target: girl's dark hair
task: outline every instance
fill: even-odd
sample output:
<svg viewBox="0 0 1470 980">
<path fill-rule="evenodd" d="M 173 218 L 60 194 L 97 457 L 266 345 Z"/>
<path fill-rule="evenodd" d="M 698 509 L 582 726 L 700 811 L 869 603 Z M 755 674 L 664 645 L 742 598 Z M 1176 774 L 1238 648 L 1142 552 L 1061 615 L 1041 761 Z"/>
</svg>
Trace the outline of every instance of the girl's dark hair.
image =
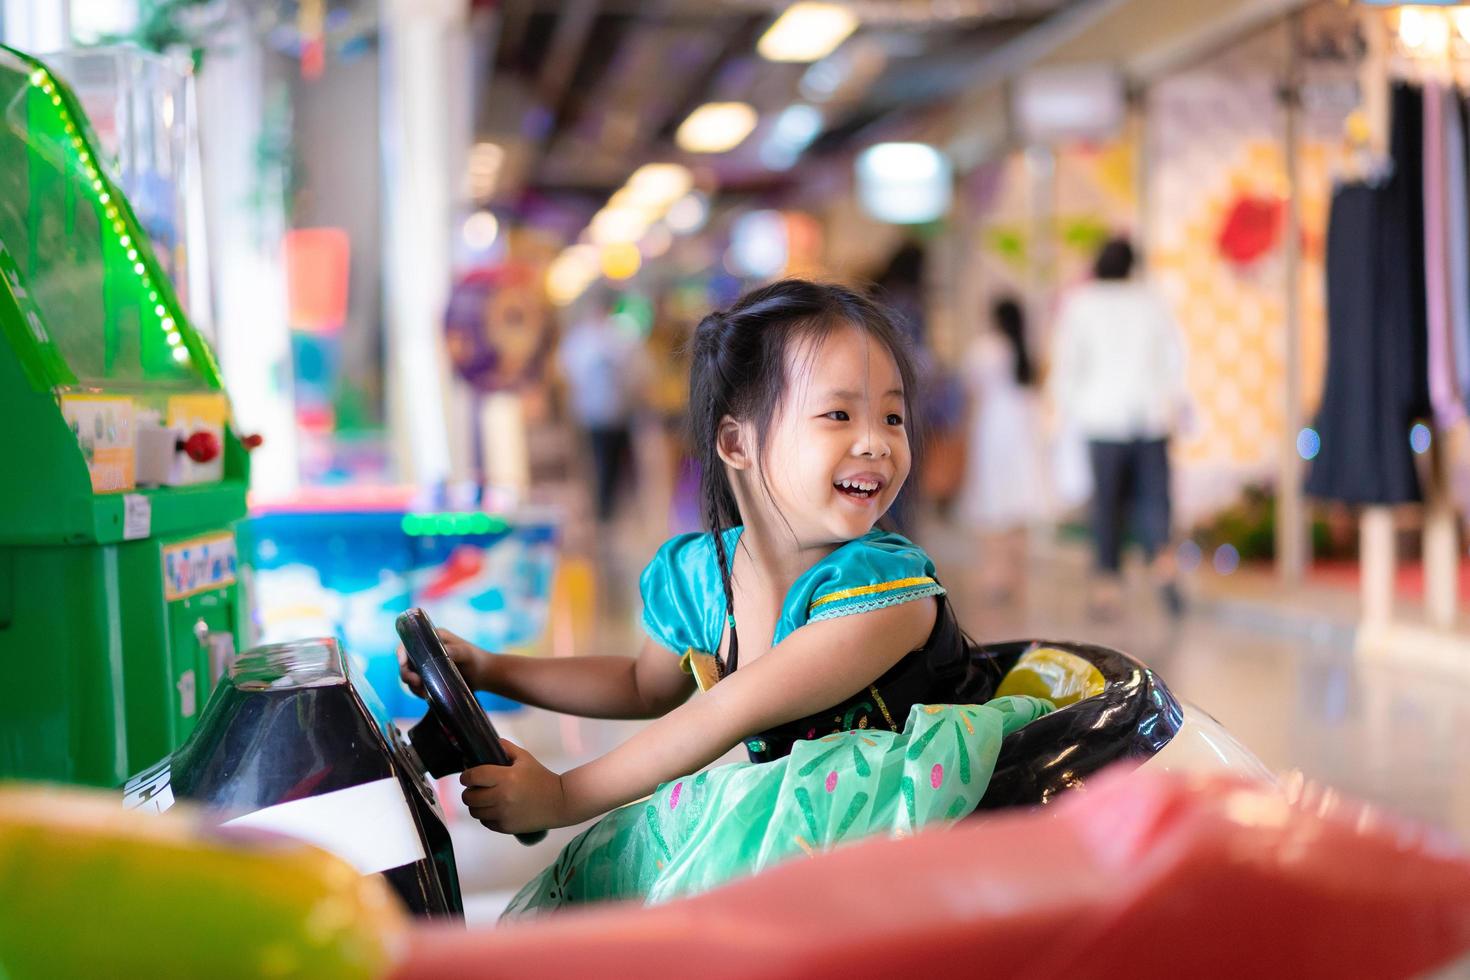
<svg viewBox="0 0 1470 980">
<path fill-rule="evenodd" d="M 1034 368 L 1029 354 L 1025 328 L 1024 312 L 1018 301 L 1011 297 L 1004 297 L 995 303 L 992 310 L 993 319 L 998 330 L 1010 343 L 1014 353 L 1016 381 L 1022 386 L 1028 386 L 1035 380 Z"/>
<path fill-rule="evenodd" d="M 1095 277 L 1100 280 L 1122 280 L 1130 277 L 1135 261 L 1135 252 L 1128 238 L 1120 236 L 1111 239 L 1103 245 L 1096 258 L 1094 268 Z"/>
<path fill-rule="evenodd" d="M 797 342 L 817 343 L 841 327 L 851 325 L 867 333 L 893 356 L 903 387 L 905 428 L 912 456 L 916 458 L 920 441 L 915 407 L 916 377 L 910 348 L 890 311 L 847 287 L 788 278 L 746 293 L 726 310 L 712 312 L 697 325 L 692 344 L 689 409 L 691 450 L 701 469 L 701 513 L 715 545 L 728 617 L 734 616 L 730 578 L 731 563 L 722 532 L 742 522 L 736 501 L 717 448 L 719 424 L 724 417 L 754 423 L 757 456 L 763 459 L 768 432 L 788 387 L 787 354 Z"/>
</svg>

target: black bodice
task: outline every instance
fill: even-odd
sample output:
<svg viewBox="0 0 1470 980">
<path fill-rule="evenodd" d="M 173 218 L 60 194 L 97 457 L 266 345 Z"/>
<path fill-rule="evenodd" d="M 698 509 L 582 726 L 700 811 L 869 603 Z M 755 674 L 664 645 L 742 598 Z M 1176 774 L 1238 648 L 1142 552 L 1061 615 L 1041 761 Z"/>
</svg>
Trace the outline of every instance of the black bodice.
<svg viewBox="0 0 1470 980">
<path fill-rule="evenodd" d="M 925 645 L 907 654 L 877 679 L 860 687 L 847 699 L 823 711 L 778 726 L 745 740 L 751 762 L 766 762 L 788 755 L 795 742 L 855 729 L 901 731 L 913 704 L 980 703 L 990 700 L 1000 680 L 1000 671 L 992 658 L 974 656 L 975 644 L 960 628 L 944 595 L 939 595 L 936 622 Z"/>
</svg>

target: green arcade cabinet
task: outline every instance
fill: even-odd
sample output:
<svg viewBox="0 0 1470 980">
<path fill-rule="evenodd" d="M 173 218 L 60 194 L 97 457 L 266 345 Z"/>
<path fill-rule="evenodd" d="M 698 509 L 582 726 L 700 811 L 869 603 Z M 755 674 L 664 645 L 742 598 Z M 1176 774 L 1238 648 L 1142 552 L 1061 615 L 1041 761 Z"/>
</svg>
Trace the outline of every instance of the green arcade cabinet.
<svg viewBox="0 0 1470 980">
<path fill-rule="evenodd" d="M 239 643 L 242 623 L 235 525 L 244 516 L 248 466 L 245 447 L 232 428 L 219 368 L 207 343 L 188 321 L 145 230 L 98 155 L 99 143 L 73 91 L 37 60 L 0 46 L 0 471 L 0 777 L 112 786 L 180 745 Z"/>
</svg>

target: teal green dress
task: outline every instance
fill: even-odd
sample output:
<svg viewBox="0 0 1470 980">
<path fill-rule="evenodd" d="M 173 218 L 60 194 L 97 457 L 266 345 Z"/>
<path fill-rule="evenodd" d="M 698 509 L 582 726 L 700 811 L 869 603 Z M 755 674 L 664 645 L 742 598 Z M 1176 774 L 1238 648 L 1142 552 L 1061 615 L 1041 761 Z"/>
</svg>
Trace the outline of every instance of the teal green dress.
<svg viewBox="0 0 1470 980">
<path fill-rule="evenodd" d="M 988 783 L 1004 736 L 1052 709 L 1050 702 L 1028 697 L 997 698 L 985 704 L 966 703 L 966 693 L 993 690 L 993 680 L 973 677 L 969 642 L 954 622 L 927 554 L 900 535 L 876 530 L 837 549 L 802 575 L 789 590 L 772 639 L 773 646 L 805 624 L 931 597 L 940 605 L 935 627 L 925 645 L 835 706 L 746 739 L 750 762 L 718 767 L 661 785 L 651 797 L 611 812 L 568 844 L 556 861 L 511 900 L 507 917 L 606 900 L 633 899 L 651 903 L 701 891 L 785 861 L 875 834 L 904 835 L 932 822 L 957 819 L 975 808 Z M 667 541 L 642 575 L 643 625 L 706 689 L 725 674 L 717 654 L 725 623 L 725 609 L 713 542 L 708 534 L 689 534 Z M 733 555 L 741 529 L 726 531 L 727 554 Z"/>
</svg>

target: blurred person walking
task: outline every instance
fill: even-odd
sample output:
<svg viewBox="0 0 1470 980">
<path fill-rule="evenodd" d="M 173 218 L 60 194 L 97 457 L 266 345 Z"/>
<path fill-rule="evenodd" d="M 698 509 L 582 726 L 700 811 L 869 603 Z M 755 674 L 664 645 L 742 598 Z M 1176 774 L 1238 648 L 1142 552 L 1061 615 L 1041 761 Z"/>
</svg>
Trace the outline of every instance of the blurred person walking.
<svg viewBox="0 0 1470 980">
<path fill-rule="evenodd" d="M 1135 252 L 1127 237 L 1108 240 L 1096 258 L 1093 280 L 1078 287 L 1065 301 L 1060 314 L 1048 388 L 1064 424 L 1070 424 L 1087 440 L 1094 483 L 1091 520 L 1097 576 L 1089 601 L 1090 612 L 1101 617 L 1114 617 L 1121 609 L 1121 551 L 1124 529 L 1131 512 L 1133 533 L 1146 551 L 1168 612 L 1176 616 L 1184 610 L 1172 557 L 1167 548 L 1172 528 L 1168 439 L 1187 404 L 1183 347 L 1179 332 L 1161 297 L 1147 282 L 1133 278 Z"/>
<path fill-rule="evenodd" d="M 567 384 L 567 392 L 573 416 L 587 435 L 593 462 L 596 511 L 599 522 L 606 524 L 613 515 L 619 490 L 631 469 L 631 425 L 647 375 L 645 349 L 635 330 L 614 316 L 609 302 L 602 296 L 591 301 L 587 314 L 577 319 L 561 340 L 557 353 L 557 364 Z"/>
<path fill-rule="evenodd" d="M 1003 297 L 992 306 L 990 326 L 974 338 L 963 356 L 962 373 L 971 406 L 964 474 L 956 503 L 956 517 L 978 533 L 980 542 L 980 585 L 985 601 L 998 604 L 1021 600 L 1024 589 L 1028 527 L 1046 517 L 1051 497 L 1041 453 L 1039 400 L 1036 389 L 1037 375 L 1028 347 L 1023 309 L 1013 297 Z"/>
</svg>

